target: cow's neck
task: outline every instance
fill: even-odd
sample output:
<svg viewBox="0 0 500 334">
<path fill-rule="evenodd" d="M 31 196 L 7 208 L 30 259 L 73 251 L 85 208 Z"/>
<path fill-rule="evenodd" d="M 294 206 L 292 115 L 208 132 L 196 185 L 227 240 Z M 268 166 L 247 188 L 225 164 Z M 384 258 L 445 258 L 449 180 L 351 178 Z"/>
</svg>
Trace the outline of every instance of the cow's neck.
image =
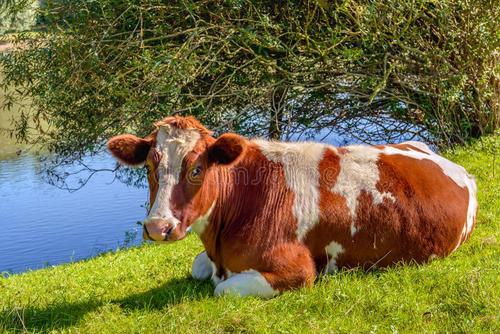
<svg viewBox="0 0 500 334">
<path fill-rule="evenodd" d="M 209 215 L 207 215 L 205 225 L 203 229 L 194 230 L 199 236 L 211 260 L 217 264 L 219 270 L 223 270 L 219 267 L 222 262 L 222 255 L 220 251 L 220 235 L 224 229 L 226 220 L 223 218 L 226 216 L 224 212 L 229 200 L 228 195 L 230 191 L 231 183 L 229 170 L 226 168 L 215 168 L 207 177 L 210 179 L 206 180 L 207 187 L 211 187 L 214 191 L 208 200 L 211 203 Z"/>
<path fill-rule="evenodd" d="M 211 181 L 206 185 L 217 188 L 216 201 L 205 230 L 199 235 L 210 258 L 218 265 L 222 264 L 229 254 L 222 254 L 225 249 L 229 249 L 233 245 L 223 244 L 229 234 L 232 241 L 237 242 L 240 236 L 245 235 L 244 239 L 240 240 L 243 244 L 257 246 L 255 245 L 287 238 L 292 234 L 293 222 L 290 215 L 281 215 L 281 225 L 276 223 L 276 213 L 272 208 L 284 206 L 284 210 L 288 209 L 291 213 L 293 195 L 287 187 L 283 177 L 284 172 L 282 166 L 267 159 L 255 145 L 247 148 L 246 155 L 232 169 L 220 167 L 215 169 Z"/>
</svg>

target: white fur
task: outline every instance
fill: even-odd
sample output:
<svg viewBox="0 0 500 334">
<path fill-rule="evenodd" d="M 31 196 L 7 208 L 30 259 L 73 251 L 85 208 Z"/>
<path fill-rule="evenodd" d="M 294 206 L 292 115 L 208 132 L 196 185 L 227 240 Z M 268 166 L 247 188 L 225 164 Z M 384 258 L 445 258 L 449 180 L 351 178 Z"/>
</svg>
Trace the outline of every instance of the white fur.
<svg viewBox="0 0 500 334">
<path fill-rule="evenodd" d="M 158 169 L 158 176 L 159 186 L 157 195 L 154 203 L 146 221 L 154 219 L 167 219 L 176 226 L 179 222 L 174 218 L 170 208 L 170 201 L 172 192 L 175 185 L 178 184 L 182 166 L 182 162 L 184 158 L 194 147 L 200 136 L 199 132 L 194 129 L 180 129 L 167 124 L 160 127 L 156 137 L 157 144 L 156 149 L 160 151 L 162 156 Z"/>
<path fill-rule="evenodd" d="M 344 253 L 344 249 L 342 245 L 334 241 L 331 241 L 325 248 L 325 250 L 328 256 L 328 262 L 326 268 L 326 272 L 328 273 L 332 273 L 338 270 L 336 260 L 337 262 L 337 258 L 343 251 Z"/>
<path fill-rule="evenodd" d="M 214 285 L 217 286 L 219 283 L 232 277 L 236 274 L 229 270 L 224 268 L 224 278 L 217 275 L 217 268 L 215 264 L 216 263 L 212 263 L 212 274 L 211 279 Z"/>
<path fill-rule="evenodd" d="M 207 211 L 207 212 L 195 220 L 195 221 L 191 226 L 191 230 L 201 236 L 210 222 L 209 218 L 215 205 L 215 201 L 214 201 L 211 206 Z"/>
<path fill-rule="evenodd" d="M 430 149 L 428 145 L 422 142 L 414 141 L 407 141 L 401 144 L 407 144 L 412 146 L 425 152 L 429 154 L 434 154 L 434 152 Z"/>
<path fill-rule="evenodd" d="M 262 152 L 270 161 L 281 164 L 284 169 L 287 186 L 294 194 L 294 200 L 293 211 L 298 223 L 296 234 L 298 239 L 302 240 L 310 229 L 319 221 L 319 165 L 327 146 L 323 144 L 311 142 L 293 143 L 289 143 L 255 140 L 254 142 L 259 146 Z"/>
<path fill-rule="evenodd" d="M 278 294 L 278 291 L 273 289 L 269 283 L 258 271 L 252 270 L 246 270 L 231 277 L 217 284 L 214 292 L 215 296 L 230 295 L 245 297 L 243 296 L 256 296 L 264 298 L 270 298 Z"/>
<path fill-rule="evenodd" d="M 353 222 L 351 225 L 351 235 L 352 237 L 356 234 L 357 230 L 356 226 L 355 226 Z"/>
<path fill-rule="evenodd" d="M 222 280 L 222 277 L 219 277 L 217 274 L 217 268 L 214 262 L 211 262 L 212 272 L 212 274 L 211 279 L 214 285 L 215 285 L 219 284 Z"/>
<path fill-rule="evenodd" d="M 476 184 L 474 178 L 470 175 L 467 172 L 464 168 L 434 153 L 427 147 L 426 151 L 429 154 L 416 151 L 410 151 L 400 150 L 396 148 L 387 146 L 382 149 L 380 153 L 391 155 L 397 154 L 413 158 L 418 160 L 427 159 L 432 161 L 438 165 L 442 169 L 443 173 L 449 177 L 460 187 L 466 187 L 468 191 L 469 200 L 466 220 L 462 232 L 462 237 L 455 248 L 460 244 L 461 240 L 469 234 L 472 230 L 477 209 L 477 200 L 476 196 L 477 190 Z M 417 142 L 407 142 L 407 144 L 413 145 Z M 421 142 L 419 148 L 422 148 L 422 145 L 427 146 Z"/>
<path fill-rule="evenodd" d="M 205 280 L 212 277 L 213 273 L 213 267 L 212 262 L 205 251 L 203 251 L 203 252 L 196 256 L 192 266 L 192 277 L 198 280 Z"/>
<path fill-rule="evenodd" d="M 380 152 L 380 150 L 369 146 L 359 145 L 345 147 L 349 151 L 343 154 L 339 154 L 340 158 L 340 171 L 332 191 L 344 197 L 346 200 L 352 220 L 351 233 L 353 236 L 357 230 L 354 224 L 356 217 L 356 211 L 358 203 L 358 198 L 362 191 L 364 191 L 372 196 L 373 204 L 381 204 L 385 198 L 395 202 L 395 197 L 389 192 L 380 192 L 376 187 L 379 180 L 379 171 L 377 163 Z"/>
</svg>

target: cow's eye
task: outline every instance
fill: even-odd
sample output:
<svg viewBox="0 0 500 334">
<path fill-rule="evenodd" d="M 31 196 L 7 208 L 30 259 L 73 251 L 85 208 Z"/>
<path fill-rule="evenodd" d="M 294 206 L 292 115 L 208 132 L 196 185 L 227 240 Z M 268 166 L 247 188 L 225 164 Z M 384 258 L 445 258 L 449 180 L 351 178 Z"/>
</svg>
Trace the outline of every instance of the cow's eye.
<svg viewBox="0 0 500 334">
<path fill-rule="evenodd" d="M 191 177 L 197 177 L 201 174 L 202 170 L 200 166 L 196 166 L 196 167 L 192 169 L 191 173 Z"/>
</svg>

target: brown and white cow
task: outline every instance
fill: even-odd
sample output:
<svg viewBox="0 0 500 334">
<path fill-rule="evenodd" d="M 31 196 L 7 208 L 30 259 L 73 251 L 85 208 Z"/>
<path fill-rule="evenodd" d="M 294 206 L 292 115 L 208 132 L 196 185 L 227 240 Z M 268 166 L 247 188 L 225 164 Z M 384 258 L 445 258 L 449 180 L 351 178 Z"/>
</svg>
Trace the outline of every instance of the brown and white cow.
<svg viewBox="0 0 500 334">
<path fill-rule="evenodd" d="M 451 253 L 468 238 L 474 226 L 477 208 L 475 181 L 463 168 L 432 152 L 425 144 L 418 142 L 373 146 L 357 145 L 337 148 L 326 144 L 311 142 L 292 143 L 249 139 L 228 132 L 215 139 L 208 130 L 192 117 L 172 116 L 157 122 L 154 131 L 143 139 L 129 134 L 113 137 L 108 144 L 109 149 L 118 160 L 127 165 L 147 165 L 150 191 L 150 210 L 144 225 L 144 238 L 161 242 L 183 239 L 189 227 L 199 235 L 206 250 L 194 259 L 192 274 L 195 279 L 213 279 L 216 294 L 256 295 L 268 298 L 286 290 L 312 285 L 318 273 L 334 272 L 339 267 L 383 267 L 401 261 L 422 263 L 434 257 L 443 257 Z"/>
</svg>

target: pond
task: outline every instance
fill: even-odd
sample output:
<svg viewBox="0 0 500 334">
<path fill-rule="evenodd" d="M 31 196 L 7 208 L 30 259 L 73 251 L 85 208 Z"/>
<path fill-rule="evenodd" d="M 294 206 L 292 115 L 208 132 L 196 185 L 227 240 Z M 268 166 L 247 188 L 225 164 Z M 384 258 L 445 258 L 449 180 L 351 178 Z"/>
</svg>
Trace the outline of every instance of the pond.
<svg viewBox="0 0 500 334">
<path fill-rule="evenodd" d="M 114 174 L 104 172 L 95 174 L 83 188 L 75 192 L 69 192 L 48 184 L 42 176 L 38 159 L 30 154 L 22 154 L 0 159 L 0 272 L 14 273 L 77 260 L 94 256 L 102 252 L 141 243 L 142 237 L 138 223 L 144 218 L 146 212 L 143 206 L 147 199 L 147 189 L 134 188 L 114 180 Z M 108 154 L 91 158 L 94 165 L 113 167 L 115 163 Z"/>
<path fill-rule="evenodd" d="M 10 120 L 17 115 L 23 106 L 19 106 L 10 111 L 0 110 L 0 275 L 16 273 L 91 257 L 107 251 L 142 243 L 142 231 L 137 222 L 144 219 L 146 212 L 144 205 L 148 198 L 147 189 L 128 186 L 114 179 L 115 175 L 110 172 L 100 172 L 95 174 L 83 188 L 75 192 L 67 192 L 47 183 L 39 159 L 29 148 L 15 143 L 5 130 L 11 128 Z M 86 158 L 85 163 L 97 168 L 115 168 L 115 161 L 109 154 L 105 153 L 99 156 Z M 0 105 L 3 99 L 0 91 Z"/>
</svg>

